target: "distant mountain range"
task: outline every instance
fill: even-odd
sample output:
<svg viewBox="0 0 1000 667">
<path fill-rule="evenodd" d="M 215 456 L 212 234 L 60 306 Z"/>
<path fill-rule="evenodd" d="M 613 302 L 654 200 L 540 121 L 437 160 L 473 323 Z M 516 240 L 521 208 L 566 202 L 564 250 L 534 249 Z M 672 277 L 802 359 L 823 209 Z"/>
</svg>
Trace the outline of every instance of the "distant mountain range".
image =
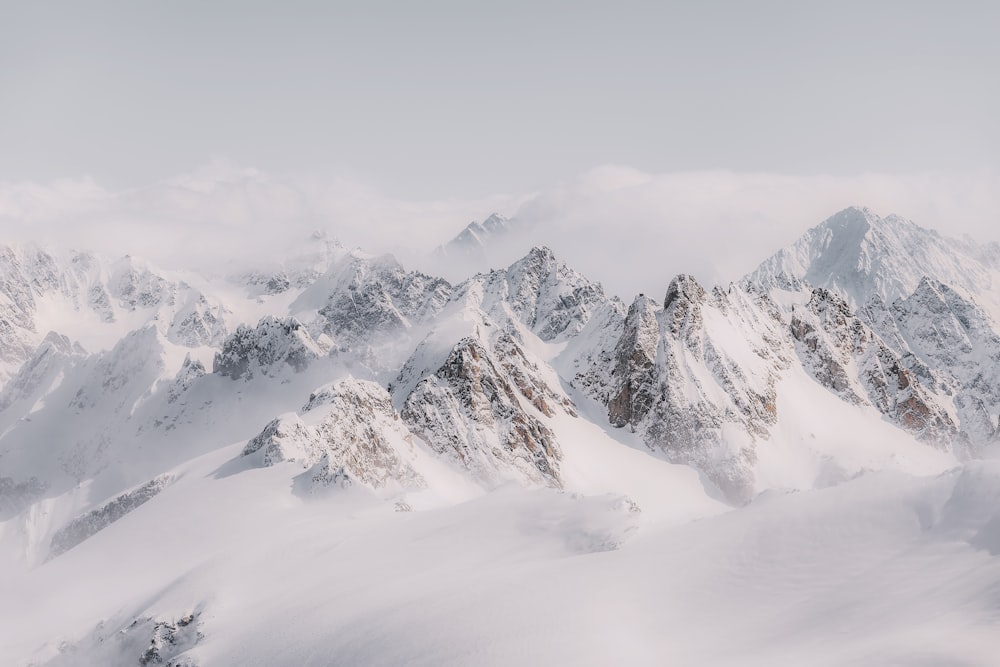
<svg viewBox="0 0 1000 667">
<path fill-rule="evenodd" d="M 623 302 L 540 246 L 505 268 L 476 274 L 458 283 L 404 268 L 391 256 L 372 256 L 317 236 L 297 256 L 240 275 L 208 276 L 160 269 L 132 256 L 111 261 L 88 252 L 63 252 L 30 245 L 0 248 L 0 518 L 21 528 L 4 533 L 29 564 L 66 558 L 126 515 L 140 516 L 154 501 L 184 507 L 171 486 L 224 447 L 232 453 L 206 488 L 232 475 L 274 485 L 260 493 L 306 497 L 348 489 L 405 510 L 448 504 L 511 485 L 591 492 L 594 483 L 643 507 L 643 493 L 620 460 L 641 451 L 699 488 L 707 504 L 739 506 L 769 490 L 830 487 L 870 470 L 937 471 L 983 456 L 1000 438 L 1000 246 L 949 238 L 900 218 L 853 207 L 830 217 L 736 283 L 711 287 L 679 274 L 658 294 Z M 510 237 L 513 221 L 496 214 L 469 226 L 437 252 L 470 257 L 498 239 Z M 183 626 L 150 624 L 154 643 L 198 642 Z"/>
</svg>

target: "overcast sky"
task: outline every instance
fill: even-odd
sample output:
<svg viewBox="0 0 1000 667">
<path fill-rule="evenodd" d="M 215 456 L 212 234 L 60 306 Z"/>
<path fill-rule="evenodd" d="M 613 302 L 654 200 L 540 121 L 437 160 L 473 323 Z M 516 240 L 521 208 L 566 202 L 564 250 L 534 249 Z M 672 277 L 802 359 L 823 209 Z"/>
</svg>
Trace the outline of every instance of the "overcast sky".
<svg viewBox="0 0 1000 667">
<path fill-rule="evenodd" d="M 240 246 L 267 248 L 276 234 L 319 227 L 374 250 L 433 245 L 494 210 L 551 223 L 549 229 L 594 239 L 610 228 L 601 248 L 625 251 L 632 239 L 656 266 L 621 291 L 686 270 L 710 279 L 729 279 L 845 205 L 864 204 L 951 232 L 996 239 L 1000 221 L 1000 6 L 996 1 L 774 2 L 343 2 L 159 1 L 83 2 L 3 2 L 0 31 L 0 224 L 6 238 L 49 238 L 164 253 L 175 245 L 210 252 L 239 230 Z M 609 265 L 608 259 L 570 249 L 584 264 Z M 212 227 L 219 242 L 196 244 Z"/>
<path fill-rule="evenodd" d="M 797 174 L 974 170 L 1000 167 L 999 3 L 895 1 L 781 2 L 418 2 L 86 1 L 5 3 L 0 28 L 0 180 L 91 176 L 110 186 L 143 184 L 190 170 L 217 155 L 267 171 L 347 174 L 373 183 L 392 197 L 470 197 L 537 190 L 601 164 L 623 164 L 652 173 L 717 169 Z"/>
</svg>

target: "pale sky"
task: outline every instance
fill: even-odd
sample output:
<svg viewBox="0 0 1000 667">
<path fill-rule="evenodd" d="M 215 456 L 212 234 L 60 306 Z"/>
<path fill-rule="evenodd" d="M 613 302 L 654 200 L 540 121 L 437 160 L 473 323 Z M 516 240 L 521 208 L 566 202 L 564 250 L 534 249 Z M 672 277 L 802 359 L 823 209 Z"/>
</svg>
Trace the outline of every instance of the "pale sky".
<svg viewBox="0 0 1000 667">
<path fill-rule="evenodd" d="M 620 295 L 661 291 L 676 273 L 691 272 L 707 283 L 732 280 L 846 205 L 866 205 L 951 234 L 1000 239 L 1000 1 L 635 2 L 282 2 L 159 0 L 0 3 L 0 242 L 31 240 L 147 257 L 167 267 L 180 263 L 216 267 L 220 260 L 257 261 L 319 229 L 372 252 L 392 251 L 408 265 L 445 273 L 426 252 L 495 210 L 531 221 L 533 231 L 507 260 L 541 242 Z"/>
<path fill-rule="evenodd" d="M 722 170 L 810 176 L 882 173 L 1000 171 L 1000 4 L 994 1 L 686 2 L 227 2 L 130 0 L 117 2 L 3 2 L 0 34 L 0 181 L 10 183 L 90 176 L 110 189 L 145 185 L 192 170 L 218 156 L 269 172 L 350 177 L 373 185 L 388 196 L 413 199 L 471 198 L 538 191 L 600 165 L 619 164 L 652 173 Z"/>
</svg>

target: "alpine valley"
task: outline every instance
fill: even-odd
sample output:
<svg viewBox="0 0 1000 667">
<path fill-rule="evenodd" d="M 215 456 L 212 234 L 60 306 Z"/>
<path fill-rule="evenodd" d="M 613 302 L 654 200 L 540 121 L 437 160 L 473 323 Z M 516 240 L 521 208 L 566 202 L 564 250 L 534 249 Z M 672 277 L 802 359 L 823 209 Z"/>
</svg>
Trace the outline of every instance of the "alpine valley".
<svg viewBox="0 0 1000 667">
<path fill-rule="evenodd" d="M 620 300 L 540 246 L 505 268 L 477 273 L 456 284 L 341 245 L 318 232 L 292 254 L 249 270 L 213 275 L 80 251 L 25 245 L 0 247 L 0 665 L 693 665 L 991 665 L 1000 651 L 1000 245 L 950 238 L 898 217 L 852 207 L 834 215 L 730 285 L 704 285 L 686 274 L 666 280 L 661 292 Z M 530 238 L 531 230 L 495 214 L 442 246 L 436 258 L 477 263 L 484 243 Z"/>
</svg>

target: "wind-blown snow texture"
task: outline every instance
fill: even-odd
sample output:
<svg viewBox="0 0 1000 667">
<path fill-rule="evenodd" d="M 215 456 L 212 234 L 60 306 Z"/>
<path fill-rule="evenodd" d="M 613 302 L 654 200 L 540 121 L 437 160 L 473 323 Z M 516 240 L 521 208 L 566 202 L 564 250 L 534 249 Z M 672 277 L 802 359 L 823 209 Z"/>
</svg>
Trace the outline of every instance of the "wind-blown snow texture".
<svg viewBox="0 0 1000 667">
<path fill-rule="evenodd" d="M 164 271 L 139 260 L 26 246 L 0 249 L 0 568 L 3 664 L 612 664 L 989 664 L 1000 648 L 995 631 L 1000 583 L 1000 475 L 992 461 L 1000 442 L 1000 248 L 942 236 L 899 218 L 850 208 L 823 222 L 737 283 L 714 287 L 677 275 L 658 296 L 637 295 L 628 306 L 539 246 L 506 268 L 477 274 L 455 284 L 314 235 L 290 258 L 223 277 Z M 492 215 L 437 251 L 443 261 L 506 237 L 512 221 Z"/>
</svg>

